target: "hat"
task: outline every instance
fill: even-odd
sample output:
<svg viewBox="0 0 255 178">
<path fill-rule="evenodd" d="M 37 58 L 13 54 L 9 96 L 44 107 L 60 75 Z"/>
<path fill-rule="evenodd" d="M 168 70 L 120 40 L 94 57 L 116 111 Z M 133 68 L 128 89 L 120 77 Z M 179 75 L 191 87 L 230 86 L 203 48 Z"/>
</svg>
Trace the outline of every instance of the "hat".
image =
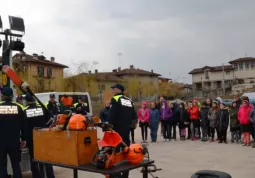
<svg viewBox="0 0 255 178">
<path fill-rule="evenodd" d="M 2 90 L 2 95 L 5 96 L 13 96 L 13 90 L 9 87 L 4 87 Z"/>
<path fill-rule="evenodd" d="M 124 86 L 120 84 L 117 84 L 111 87 L 113 90 L 115 88 L 120 89 L 123 93 L 125 90 Z"/>
<path fill-rule="evenodd" d="M 80 100 L 85 101 L 85 97 L 83 96 L 79 97 Z"/>
<path fill-rule="evenodd" d="M 29 94 L 26 94 L 25 98 L 27 102 L 34 102 L 35 100 L 33 96 Z"/>
<path fill-rule="evenodd" d="M 55 98 L 55 94 L 50 94 L 50 98 Z"/>
</svg>

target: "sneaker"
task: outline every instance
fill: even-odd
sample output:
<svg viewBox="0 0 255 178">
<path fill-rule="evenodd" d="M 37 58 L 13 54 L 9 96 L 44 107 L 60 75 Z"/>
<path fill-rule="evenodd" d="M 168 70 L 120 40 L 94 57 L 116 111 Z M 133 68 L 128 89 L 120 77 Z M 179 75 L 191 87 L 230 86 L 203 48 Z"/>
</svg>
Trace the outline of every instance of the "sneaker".
<svg viewBox="0 0 255 178">
<path fill-rule="evenodd" d="M 135 141 L 132 141 L 132 144 L 135 144 Z"/>
<path fill-rule="evenodd" d="M 217 142 L 220 144 L 223 142 L 221 141 Z"/>
<path fill-rule="evenodd" d="M 255 148 L 255 144 L 253 142 L 252 147 L 253 148 Z"/>
<path fill-rule="evenodd" d="M 228 142 L 226 141 L 223 142 L 226 144 L 228 144 Z"/>
<path fill-rule="evenodd" d="M 231 140 L 231 143 L 234 143 L 234 140 Z"/>
<path fill-rule="evenodd" d="M 250 144 L 245 145 L 248 147 L 252 145 Z"/>
<path fill-rule="evenodd" d="M 247 146 L 246 142 L 245 144 L 244 142 L 243 146 Z"/>
</svg>

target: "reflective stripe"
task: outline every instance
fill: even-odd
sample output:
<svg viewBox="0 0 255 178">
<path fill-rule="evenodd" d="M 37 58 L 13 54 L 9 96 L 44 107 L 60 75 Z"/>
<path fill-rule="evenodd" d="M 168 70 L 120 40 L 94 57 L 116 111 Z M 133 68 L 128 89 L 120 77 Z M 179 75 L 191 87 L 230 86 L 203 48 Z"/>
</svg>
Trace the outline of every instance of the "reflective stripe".
<svg viewBox="0 0 255 178">
<path fill-rule="evenodd" d="M 80 103 L 74 103 L 74 107 L 75 107 Z"/>
<path fill-rule="evenodd" d="M 113 99 L 117 100 L 115 101 L 118 102 L 119 98 L 123 96 L 124 95 L 115 95 L 117 96 L 113 96 Z"/>
<path fill-rule="evenodd" d="M 23 105 L 16 102 L 11 102 L 15 104 L 16 104 L 22 108 L 23 111 L 25 108 Z"/>
</svg>

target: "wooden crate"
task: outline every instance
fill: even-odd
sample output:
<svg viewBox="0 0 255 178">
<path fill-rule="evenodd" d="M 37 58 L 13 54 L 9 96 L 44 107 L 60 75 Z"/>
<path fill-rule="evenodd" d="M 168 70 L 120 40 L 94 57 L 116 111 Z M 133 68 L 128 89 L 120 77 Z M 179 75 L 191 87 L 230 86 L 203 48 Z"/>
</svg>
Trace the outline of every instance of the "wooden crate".
<svg viewBox="0 0 255 178">
<path fill-rule="evenodd" d="M 94 156 L 98 150 L 97 139 L 97 133 L 96 129 L 92 130 L 82 131 L 48 131 L 48 129 L 44 129 L 40 130 L 33 130 L 34 144 L 34 159 L 44 161 L 68 165 L 72 165 L 77 166 L 85 164 L 91 163 Z M 90 139 L 90 144 L 85 144 L 84 142 L 88 143 Z"/>
</svg>

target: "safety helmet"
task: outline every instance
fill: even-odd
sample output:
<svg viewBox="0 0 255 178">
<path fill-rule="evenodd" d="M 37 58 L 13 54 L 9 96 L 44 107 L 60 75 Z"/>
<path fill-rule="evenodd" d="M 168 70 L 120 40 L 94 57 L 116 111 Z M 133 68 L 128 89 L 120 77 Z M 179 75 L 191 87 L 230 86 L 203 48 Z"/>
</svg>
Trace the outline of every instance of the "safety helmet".
<svg viewBox="0 0 255 178">
<path fill-rule="evenodd" d="M 140 144 L 131 144 L 133 145 L 129 145 L 131 146 L 129 147 L 125 149 L 124 148 L 125 156 L 126 159 L 129 163 L 134 164 L 140 164 L 144 159 L 145 155 L 148 151 L 147 148 L 146 148 Z"/>
<path fill-rule="evenodd" d="M 81 114 L 76 114 L 72 116 L 69 121 L 68 125 L 68 129 L 71 130 L 86 130 L 87 126 L 86 121 L 87 120 L 86 117 Z"/>
</svg>

